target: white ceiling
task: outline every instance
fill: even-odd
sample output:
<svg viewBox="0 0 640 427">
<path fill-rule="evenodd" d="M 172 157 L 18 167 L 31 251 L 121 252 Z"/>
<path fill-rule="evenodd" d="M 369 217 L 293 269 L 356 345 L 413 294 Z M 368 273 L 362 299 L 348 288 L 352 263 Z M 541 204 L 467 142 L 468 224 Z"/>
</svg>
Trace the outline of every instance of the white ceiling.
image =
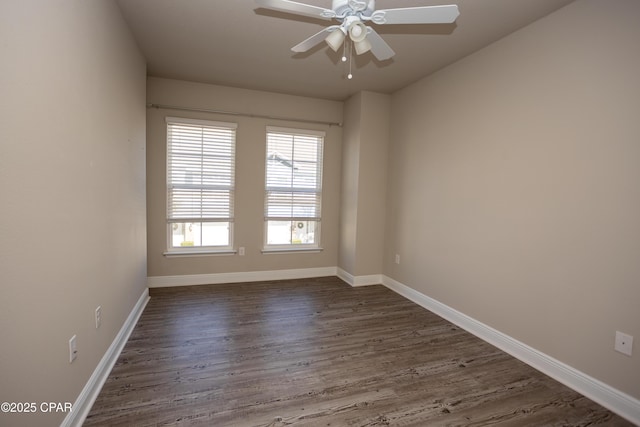
<svg viewBox="0 0 640 427">
<path fill-rule="evenodd" d="M 334 53 L 324 42 L 305 54 L 294 54 L 290 48 L 334 22 L 320 20 L 258 8 L 254 0 L 117 0 L 147 62 L 149 75 L 154 76 L 337 100 L 343 100 L 361 90 L 389 93 L 404 87 L 564 6 L 574 0 L 376 0 L 377 9 L 458 3 L 460 15 L 454 25 L 398 25 L 376 26 L 377 30 L 397 54 L 389 61 L 380 62 L 369 53 L 354 57 L 352 81 L 347 79 L 348 65 L 340 61 L 341 53 Z M 331 9 L 331 0 L 296 0 L 300 2 Z"/>
</svg>

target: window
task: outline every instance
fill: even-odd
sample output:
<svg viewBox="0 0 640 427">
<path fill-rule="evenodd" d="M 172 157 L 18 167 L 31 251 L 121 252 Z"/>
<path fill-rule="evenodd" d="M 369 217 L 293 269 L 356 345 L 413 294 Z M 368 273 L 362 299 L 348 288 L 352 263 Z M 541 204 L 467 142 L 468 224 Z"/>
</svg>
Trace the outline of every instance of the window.
<svg viewBox="0 0 640 427">
<path fill-rule="evenodd" d="M 267 132 L 266 165 L 265 228 L 265 250 L 315 249 L 319 248 L 321 212 L 322 180 L 322 163 L 324 132 L 319 132 L 268 127 Z"/>
<path fill-rule="evenodd" d="M 234 192 L 235 144 L 236 124 L 167 117 L 167 206 L 168 248 L 170 253 L 229 251 L 232 247 Z"/>
</svg>

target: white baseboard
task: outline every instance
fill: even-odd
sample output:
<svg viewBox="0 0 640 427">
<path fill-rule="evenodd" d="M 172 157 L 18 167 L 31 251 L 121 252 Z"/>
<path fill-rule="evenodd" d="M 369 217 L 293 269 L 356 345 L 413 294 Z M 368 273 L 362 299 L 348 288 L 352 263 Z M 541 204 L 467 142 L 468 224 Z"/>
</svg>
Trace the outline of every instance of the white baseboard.
<svg viewBox="0 0 640 427">
<path fill-rule="evenodd" d="M 379 274 L 375 275 L 358 276 L 354 276 L 346 271 L 338 267 L 337 270 L 337 275 L 340 279 L 344 281 L 353 287 L 368 286 L 378 284 L 382 284 L 383 276 Z"/>
<path fill-rule="evenodd" d="M 61 427 L 80 427 L 84 422 L 88 414 L 118 358 L 138 320 L 149 300 L 149 291 L 146 287 L 139 299 L 127 318 L 119 332 L 94 371 L 92 375 L 73 405 L 73 409 L 62 422 Z"/>
<path fill-rule="evenodd" d="M 276 280 L 284 280 L 332 276 L 336 276 L 337 272 L 337 267 L 321 267 L 319 268 L 314 268 L 262 271 L 221 273 L 188 275 L 166 276 L 152 276 L 147 278 L 147 284 L 149 288 L 154 288 L 197 285 L 250 282 Z"/>
<path fill-rule="evenodd" d="M 626 394 L 531 347 L 466 315 L 387 276 L 382 276 L 382 283 L 390 289 L 489 343 L 596 402 L 635 424 L 640 426 L 640 400 Z"/>
</svg>

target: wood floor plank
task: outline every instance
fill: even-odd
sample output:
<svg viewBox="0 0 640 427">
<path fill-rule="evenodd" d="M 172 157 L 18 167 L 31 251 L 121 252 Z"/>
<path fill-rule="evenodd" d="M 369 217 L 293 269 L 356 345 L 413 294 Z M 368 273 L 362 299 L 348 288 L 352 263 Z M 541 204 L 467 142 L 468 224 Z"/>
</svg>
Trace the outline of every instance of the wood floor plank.
<svg viewBox="0 0 640 427">
<path fill-rule="evenodd" d="M 299 280 L 151 289 L 151 299 L 86 419 L 85 426 L 272 426 L 542 426 L 631 426 L 625 420 L 454 325 L 381 286 L 353 288 L 334 277 Z"/>
</svg>

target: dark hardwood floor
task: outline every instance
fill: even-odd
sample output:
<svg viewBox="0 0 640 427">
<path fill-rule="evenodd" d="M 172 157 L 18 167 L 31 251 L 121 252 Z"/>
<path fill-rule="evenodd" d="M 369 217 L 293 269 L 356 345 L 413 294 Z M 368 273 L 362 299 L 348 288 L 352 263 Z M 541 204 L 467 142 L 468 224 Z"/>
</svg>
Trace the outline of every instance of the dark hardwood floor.
<svg viewBox="0 0 640 427">
<path fill-rule="evenodd" d="M 626 426 L 630 423 L 519 361 L 382 286 L 353 288 L 334 277 L 289 281 L 151 289 L 151 299 L 88 416 L 84 426 L 204 425 L 209 426 L 518 426 Z"/>
</svg>

